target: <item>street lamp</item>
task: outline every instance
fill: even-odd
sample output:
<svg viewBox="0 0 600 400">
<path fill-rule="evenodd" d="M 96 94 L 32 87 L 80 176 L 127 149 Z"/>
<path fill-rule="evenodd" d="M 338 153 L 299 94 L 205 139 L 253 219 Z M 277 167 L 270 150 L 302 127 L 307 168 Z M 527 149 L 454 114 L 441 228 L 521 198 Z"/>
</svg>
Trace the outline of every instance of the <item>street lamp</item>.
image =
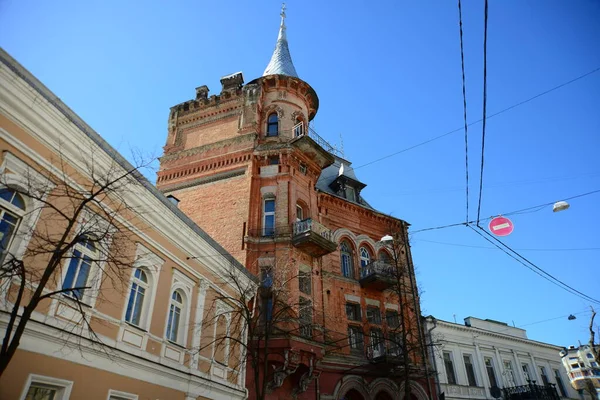
<svg viewBox="0 0 600 400">
<path fill-rule="evenodd" d="M 559 201 L 553 204 L 553 212 L 559 212 L 567 209 L 571 206 L 565 201 Z"/>
</svg>

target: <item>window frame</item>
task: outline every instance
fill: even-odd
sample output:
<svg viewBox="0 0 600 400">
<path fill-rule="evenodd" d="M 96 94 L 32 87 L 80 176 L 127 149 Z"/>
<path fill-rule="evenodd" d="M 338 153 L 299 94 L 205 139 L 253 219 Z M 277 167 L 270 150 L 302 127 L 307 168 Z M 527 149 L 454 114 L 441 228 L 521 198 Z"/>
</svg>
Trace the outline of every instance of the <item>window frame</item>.
<svg viewBox="0 0 600 400">
<path fill-rule="evenodd" d="M 177 344 L 182 344 L 180 340 L 180 334 L 182 331 L 182 322 L 184 318 L 185 300 L 185 295 L 181 289 L 173 289 L 170 296 L 169 301 L 166 330 L 165 331 L 165 337 L 169 342 Z M 173 325 L 174 310 L 178 308 L 179 312 L 178 319 L 176 325 Z M 181 302 L 173 298 L 177 293 L 181 299 Z M 176 328 L 174 340 L 172 337 L 173 331 L 173 326 Z"/>
<path fill-rule="evenodd" d="M 348 278 L 353 279 L 355 278 L 353 258 L 353 249 L 347 240 L 342 240 L 340 244 L 340 267 L 342 276 Z M 348 262 L 344 262 L 345 259 Z"/>
<path fill-rule="evenodd" d="M 91 292 L 99 286 L 99 276 L 100 270 L 98 264 L 100 256 L 100 242 L 95 238 L 85 235 L 72 249 L 70 255 L 65 261 L 64 270 L 61 282 L 61 290 L 64 290 L 63 295 L 68 298 L 89 305 L 93 296 Z M 89 286 L 89 288 L 83 289 L 68 290 L 70 288 L 65 286 L 67 277 L 72 269 L 75 269 L 74 274 L 71 281 L 71 289 L 83 286 Z M 83 284 L 78 284 L 84 263 L 88 265 L 87 275 Z M 95 249 L 89 249 L 91 244 Z M 77 291 L 78 295 L 73 294 Z"/>
<path fill-rule="evenodd" d="M 388 328 L 392 330 L 400 328 L 400 320 L 399 311 L 395 310 L 386 309 L 385 314 L 386 323 Z M 391 320 L 394 323 L 390 323 Z"/>
<path fill-rule="evenodd" d="M 276 197 L 264 197 L 262 204 L 262 237 L 275 237 L 275 233 L 276 203 Z M 273 202 L 273 211 L 266 211 L 267 207 L 267 202 Z M 267 218 L 272 216 L 272 226 L 267 227 Z"/>
<path fill-rule="evenodd" d="M 308 339 L 312 339 L 313 329 L 312 330 L 313 320 L 313 314 L 312 303 L 311 299 L 305 297 L 300 295 L 299 300 L 299 304 L 298 321 L 300 326 L 299 332 L 301 336 Z"/>
<path fill-rule="evenodd" d="M 511 382 L 509 382 L 511 386 L 516 386 L 516 383 L 514 371 L 511 360 L 505 360 L 502 360 L 502 365 L 505 377 L 505 379 L 510 379 Z"/>
<path fill-rule="evenodd" d="M 556 384 L 556 386 L 558 386 L 561 396 L 562 397 L 569 397 L 568 394 L 566 387 L 564 385 L 561 374 L 559 369 L 553 368 L 554 373 L 554 377 Z"/>
<path fill-rule="evenodd" d="M 138 267 L 133 270 L 132 276 L 130 284 L 129 296 L 126 303 L 125 321 L 128 323 L 137 327 L 142 327 L 145 323 L 145 316 L 151 288 L 150 282 L 151 278 L 148 278 L 148 274 L 143 267 Z M 133 320 L 137 314 L 138 319 L 137 322 Z M 139 270 L 140 274 L 140 277 L 135 276 Z M 140 307 L 136 315 L 136 306 Z M 128 319 L 128 314 L 131 309 L 131 314 Z M 141 276 L 145 277 L 145 282 L 141 277 Z M 141 297 L 141 306 L 140 303 L 140 295 Z M 144 291 L 140 293 L 140 289 Z M 133 303 L 131 307 L 129 305 Z"/>
<path fill-rule="evenodd" d="M 496 375 L 494 363 L 494 359 L 491 357 L 484 357 L 484 365 L 490 386 L 490 387 L 497 386 L 498 386 L 498 379 Z M 488 364 L 489 361 L 489 366 Z"/>
<path fill-rule="evenodd" d="M 35 374 L 29 374 L 24 386 L 19 400 L 25 400 L 29 391 L 30 387 L 33 385 L 45 386 L 51 388 L 56 388 L 57 392 L 54 400 L 69 400 L 72 391 L 73 381 L 66 380 L 52 377 Z"/>
<path fill-rule="evenodd" d="M 279 116 L 277 112 L 272 112 L 268 114 L 267 119 L 267 124 L 265 134 L 266 137 L 275 137 L 279 136 L 279 120 L 280 120 Z M 272 117 L 276 117 L 274 121 L 273 122 Z M 274 126 L 274 132 L 272 129 Z"/>
<path fill-rule="evenodd" d="M 447 380 L 447 383 L 453 385 L 457 385 L 456 372 L 454 366 L 453 356 L 451 351 L 445 351 L 444 350 L 442 360 L 443 358 L 444 368 Z"/>
<path fill-rule="evenodd" d="M 311 296 L 312 291 L 312 275 L 310 271 L 299 269 L 298 274 L 299 289 L 300 293 Z"/>
<path fill-rule="evenodd" d="M 364 350 L 364 333 L 362 328 L 360 325 L 356 325 L 348 324 L 348 336 L 349 348 L 351 352 L 358 352 Z"/>
<path fill-rule="evenodd" d="M 366 307 L 366 311 L 367 323 L 372 324 L 380 326 L 382 325 L 382 320 L 381 311 L 379 307 L 375 306 L 368 306 Z"/>
<path fill-rule="evenodd" d="M 371 263 L 372 258 L 371 253 L 367 247 L 362 245 L 359 249 L 360 261 L 360 265 L 361 269 L 365 267 L 369 264 Z"/>
<path fill-rule="evenodd" d="M 473 358 L 471 354 L 467 353 L 463 353 L 463 364 L 465 368 L 467 378 L 467 382 L 469 386 L 473 387 L 477 387 L 477 376 L 474 363 L 473 362 Z"/>
<path fill-rule="evenodd" d="M 138 400 L 139 396 L 136 394 L 129 393 L 121 391 L 110 389 L 109 389 L 107 397 L 107 400 Z"/>
<path fill-rule="evenodd" d="M 362 322 L 362 312 L 361 305 L 357 303 L 350 302 L 346 302 L 345 304 L 346 316 L 347 320 L 350 321 L 358 322 Z M 355 315 L 355 318 L 350 318 L 349 313 L 350 308 L 352 310 Z"/>
<path fill-rule="evenodd" d="M 33 182 L 36 188 L 44 188 L 44 192 L 38 193 L 40 199 L 35 199 L 22 194 L 21 195 L 25 203 L 26 212 L 23 216 L 8 247 L 8 254 L 10 254 L 16 259 L 21 259 L 28 245 L 44 206 L 44 202 L 48 195 L 56 185 L 46 177 L 37 171 L 8 151 L 3 151 L 3 157 L 2 164 L 0 164 L 0 188 L 7 188 L 27 193 L 27 189 Z M 0 285 L 0 292 L 4 292 L 9 289 L 5 285 Z"/>
<path fill-rule="evenodd" d="M 10 201 L 0 198 L 0 227 L 7 213 L 12 218 L 16 221 L 12 222 L 7 220 L 6 224 L 12 226 L 3 252 L 3 247 L 0 242 L 0 263 L 3 263 L 6 257 L 11 254 L 10 250 L 19 233 L 20 227 L 24 217 L 27 213 L 27 201 L 23 195 L 18 192 L 15 188 L 8 186 L 0 186 L 0 191 L 8 191 L 12 192 L 11 200 Z M 23 206 L 22 208 L 14 204 L 13 203 L 15 198 L 19 198 Z M 3 233 L 1 241 L 5 241 L 6 233 Z"/>
</svg>

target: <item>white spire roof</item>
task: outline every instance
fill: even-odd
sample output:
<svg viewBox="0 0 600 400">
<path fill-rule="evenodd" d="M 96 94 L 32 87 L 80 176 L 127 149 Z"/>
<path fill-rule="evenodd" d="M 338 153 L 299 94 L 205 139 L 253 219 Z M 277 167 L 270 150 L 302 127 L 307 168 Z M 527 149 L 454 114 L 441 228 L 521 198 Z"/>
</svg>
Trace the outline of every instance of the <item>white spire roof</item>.
<svg viewBox="0 0 600 400">
<path fill-rule="evenodd" d="M 263 76 L 278 74 L 287 76 L 298 77 L 297 73 L 293 64 L 289 50 L 286 35 L 285 16 L 286 18 L 285 9 L 286 9 L 285 4 L 283 2 L 281 14 L 281 23 L 276 46 L 270 61 L 263 74 Z"/>
</svg>

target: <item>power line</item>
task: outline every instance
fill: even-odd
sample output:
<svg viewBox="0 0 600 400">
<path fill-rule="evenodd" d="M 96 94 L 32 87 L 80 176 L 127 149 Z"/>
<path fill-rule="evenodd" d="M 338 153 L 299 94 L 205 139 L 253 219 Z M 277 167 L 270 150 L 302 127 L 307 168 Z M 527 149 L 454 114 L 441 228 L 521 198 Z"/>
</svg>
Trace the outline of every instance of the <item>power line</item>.
<svg viewBox="0 0 600 400">
<path fill-rule="evenodd" d="M 483 61 L 483 99 L 482 132 L 481 160 L 479 190 L 477 214 L 477 225 L 479 226 L 481 206 L 483 185 L 484 162 L 485 146 L 486 126 L 487 116 L 486 118 L 487 106 L 487 42 L 488 20 L 488 0 L 485 0 L 484 19 L 484 38 Z"/>
<path fill-rule="evenodd" d="M 582 79 L 599 71 L 600 71 L 600 66 L 590 71 L 568 81 L 551 88 L 534 96 L 524 100 L 492 114 L 486 116 L 486 120 L 487 120 L 530 102 L 538 98 Z M 356 167 L 352 169 L 359 169 L 400 154 L 432 142 L 452 134 L 463 130 L 465 128 L 460 127 L 412 146 L 381 157 Z M 483 121 L 484 120 L 480 119 L 467 124 L 471 126 Z"/>
<path fill-rule="evenodd" d="M 468 131 L 467 112 L 466 89 L 465 67 L 464 58 L 463 32 L 461 0 L 458 0 L 459 22 L 460 49 L 461 59 L 462 81 L 463 108 L 464 130 L 465 152 L 465 164 L 466 186 L 466 215 L 465 222 L 469 220 L 469 189 L 468 146 Z"/>
<path fill-rule="evenodd" d="M 541 210 L 555 203 L 555 201 L 546 203 L 518 210 L 497 214 L 507 216 L 518 214 L 522 214 L 530 212 L 536 212 Z M 478 221 L 469 221 L 465 222 L 457 223 L 433 227 L 416 230 L 410 233 L 413 234 L 426 231 L 442 229 L 450 227 L 462 226 L 475 223 Z M 582 197 L 598 193 L 600 193 L 600 189 L 588 192 L 565 198 L 563 198 L 564 201 Z M 494 217 L 490 217 L 479 220 L 484 221 L 492 219 Z"/>
<path fill-rule="evenodd" d="M 589 247 L 587 248 L 517 248 L 514 250 L 523 251 L 553 252 L 570 251 L 596 251 L 600 250 L 600 247 Z M 473 248 L 484 249 L 497 250 L 497 247 L 480 246 L 474 245 L 470 245 L 458 243 L 453 243 L 443 242 L 421 239 L 413 239 L 413 241 L 417 241 L 438 244 L 451 246 Z"/>
<path fill-rule="evenodd" d="M 476 228 L 470 225 L 466 225 L 482 237 L 487 241 L 501 250 L 512 258 L 545 279 L 566 291 L 585 300 L 600 304 L 600 301 L 593 298 L 575 289 L 538 266 L 526 258 L 521 255 L 503 242 L 496 238 L 479 226 Z M 484 235 L 490 236 L 491 240 L 485 236 Z M 481 232 L 477 231 L 478 228 Z"/>
</svg>

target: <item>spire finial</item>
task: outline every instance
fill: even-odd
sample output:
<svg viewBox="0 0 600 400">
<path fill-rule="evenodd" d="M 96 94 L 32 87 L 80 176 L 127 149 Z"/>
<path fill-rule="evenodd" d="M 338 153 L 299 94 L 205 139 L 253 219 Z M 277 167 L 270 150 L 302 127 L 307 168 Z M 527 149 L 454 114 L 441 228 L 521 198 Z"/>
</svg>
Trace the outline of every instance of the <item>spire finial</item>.
<svg viewBox="0 0 600 400">
<path fill-rule="evenodd" d="M 269 63 L 263 74 L 263 76 L 274 74 L 286 75 L 296 77 L 298 76 L 293 65 L 289 51 L 286 34 L 285 17 L 286 19 L 286 4 L 282 2 L 281 14 L 281 22 L 275 50 Z"/>
</svg>

